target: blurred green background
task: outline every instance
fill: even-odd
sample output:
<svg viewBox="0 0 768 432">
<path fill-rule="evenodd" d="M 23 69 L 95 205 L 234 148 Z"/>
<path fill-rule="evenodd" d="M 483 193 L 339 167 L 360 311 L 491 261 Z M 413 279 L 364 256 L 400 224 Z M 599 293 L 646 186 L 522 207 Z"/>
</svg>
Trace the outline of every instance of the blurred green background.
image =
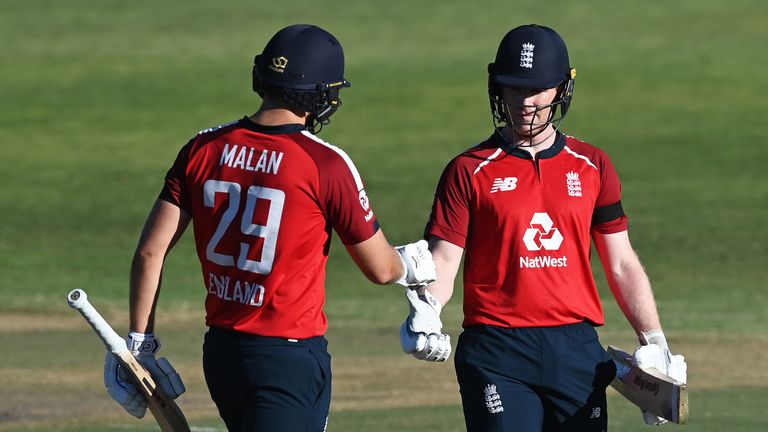
<svg viewBox="0 0 768 432">
<path fill-rule="evenodd" d="M 127 327 L 127 278 L 132 254 L 145 218 L 180 147 L 198 131 L 253 113 L 261 101 L 250 90 L 251 61 L 276 30 L 293 23 L 315 23 L 335 34 L 345 48 L 349 88 L 341 92 L 344 105 L 320 137 L 344 149 L 359 167 L 378 218 L 392 244 L 410 242 L 421 235 L 440 171 L 455 154 L 489 136 L 492 127 L 486 92 L 486 64 L 493 60 L 500 38 L 513 26 L 534 22 L 556 28 L 568 43 L 572 65 L 578 70 L 574 102 L 562 130 L 606 150 L 620 172 L 633 243 L 650 274 L 671 348 L 688 358 L 692 431 L 756 431 L 768 428 L 768 374 L 762 366 L 768 359 L 767 292 L 768 230 L 762 225 L 768 208 L 766 105 L 768 2 L 697 0 L 628 2 L 520 1 L 327 2 L 171 1 L 0 0 L 0 263 L 0 431 L 154 430 L 152 419 L 134 420 L 109 399 L 101 386 L 102 346 L 64 299 L 70 289 L 81 286 L 120 332 Z M 361 275 L 337 241 L 330 256 L 327 309 L 335 378 L 330 431 L 463 431 L 464 426 L 452 365 L 419 363 L 400 352 L 396 332 L 407 310 L 399 288 L 373 286 Z M 167 260 L 157 328 L 166 354 L 182 373 L 189 389 L 179 403 L 197 430 L 224 430 L 203 383 L 200 364 L 204 291 L 191 236 L 187 235 Z M 602 341 L 633 349 L 636 340 L 605 286 L 601 267 L 595 262 L 608 322 L 601 330 Z M 612 392 L 609 401 L 611 430 L 645 430 L 636 408 Z M 442 319 L 455 339 L 461 328 L 460 286 Z"/>
</svg>

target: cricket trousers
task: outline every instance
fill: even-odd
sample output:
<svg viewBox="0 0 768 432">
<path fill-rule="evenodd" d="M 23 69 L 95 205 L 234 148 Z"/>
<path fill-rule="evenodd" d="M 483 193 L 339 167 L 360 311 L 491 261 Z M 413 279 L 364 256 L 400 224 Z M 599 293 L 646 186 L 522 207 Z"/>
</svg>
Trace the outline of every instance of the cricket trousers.
<svg viewBox="0 0 768 432">
<path fill-rule="evenodd" d="M 589 323 L 580 323 L 566 326 L 526 328 L 505 328 L 483 325 L 469 327 L 460 335 L 454 360 L 460 389 L 467 432 L 574 432 L 603 432 L 607 430 L 606 388 L 615 376 L 615 365 L 598 340 L 597 333 Z"/>
<path fill-rule="evenodd" d="M 299 432 L 322 432 L 326 428 L 331 397 L 331 370 L 326 338 L 321 336 L 300 340 L 258 336 L 212 327 L 206 333 L 203 348 L 203 365 L 205 378 L 212 398 L 230 432 L 294 431 Z"/>
</svg>

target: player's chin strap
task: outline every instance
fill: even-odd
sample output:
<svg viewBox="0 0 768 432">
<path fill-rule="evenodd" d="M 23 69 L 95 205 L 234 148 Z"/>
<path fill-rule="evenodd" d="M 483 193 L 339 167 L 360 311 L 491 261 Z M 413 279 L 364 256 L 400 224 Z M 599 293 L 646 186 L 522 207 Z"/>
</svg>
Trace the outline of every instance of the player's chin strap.
<svg viewBox="0 0 768 432">
<path fill-rule="evenodd" d="M 513 135 L 512 143 L 504 137 L 505 141 L 513 147 L 534 147 L 548 141 L 550 137 L 558 131 L 564 120 L 567 110 L 568 102 L 564 99 L 562 95 L 566 90 L 561 90 L 555 97 L 556 102 L 544 105 L 524 106 L 521 108 L 529 108 L 533 107 L 534 111 L 530 122 L 519 125 L 526 129 L 530 132 L 524 135 L 517 132 L 516 129 L 517 124 L 513 121 L 510 113 L 513 111 L 514 107 L 505 103 L 500 103 L 503 109 L 504 121 Z M 544 109 L 550 109 L 547 120 L 541 123 L 535 122 L 537 114 Z M 559 107 L 560 113 L 559 117 L 555 118 L 555 114 Z M 503 122 L 497 122 L 495 115 L 494 117 L 494 126 Z M 550 131 L 538 139 L 535 138 L 548 131 Z M 552 125 L 551 129 L 546 126 Z M 533 131 L 539 129 L 536 133 Z"/>
<path fill-rule="evenodd" d="M 330 124 L 330 117 L 343 105 L 339 96 L 340 89 L 349 83 L 345 81 L 335 83 L 319 85 L 317 91 L 317 100 L 314 111 L 310 113 L 307 119 L 306 124 L 307 129 L 313 134 L 318 134 L 324 126 Z"/>
<path fill-rule="evenodd" d="M 511 142 L 504 133 L 505 126 L 494 123 L 495 132 L 501 137 L 505 144 L 502 147 L 505 151 L 510 152 L 516 148 L 528 148 L 537 146 L 545 142 L 554 134 L 558 132 L 556 128 L 547 128 L 551 131 L 544 138 L 535 143 L 532 142 L 532 138 L 544 132 L 544 130 L 540 131 L 536 134 L 530 137 L 529 144 L 517 144 L 514 142 L 520 142 L 524 141 L 517 139 L 518 134 L 516 134 L 513 127 L 508 128 L 513 135 L 513 139 Z"/>
<path fill-rule="evenodd" d="M 544 105 L 525 106 L 521 108 L 534 107 L 534 112 L 530 122 L 521 126 L 527 126 L 531 133 L 526 135 L 518 134 L 515 130 L 516 125 L 509 114 L 514 109 L 503 101 L 500 90 L 493 82 L 493 76 L 489 75 L 489 98 L 494 128 L 506 143 L 505 151 L 520 147 L 534 147 L 547 141 L 552 135 L 558 131 L 570 107 L 575 87 L 575 69 L 571 69 L 570 78 L 566 80 L 557 93 L 552 103 Z M 542 109 L 550 109 L 547 121 L 543 123 L 535 123 L 536 116 Z M 512 136 L 512 142 L 501 132 L 505 125 L 509 125 Z M 535 138 L 549 129 L 549 134 L 534 142 Z M 559 109 L 560 113 L 559 117 L 555 118 L 555 112 Z M 533 133 L 534 128 L 542 127 L 538 132 Z M 553 128 L 546 128 L 550 123 Z"/>
<path fill-rule="evenodd" d="M 524 135 L 517 133 L 515 129 L 515 123 L 513 122 L 509 113 L 510 109 L 509 105 L 505 104 L 500 104 L 503 108 L 503 119 L 492 114 L 492 120 L 495 130 L 505 143 L 503 149 L 508 152 L 516 148 L 534 147 L 547 142 L 552 135 L 558 132 L 560 126 L 565 116 L 563 113 L 559 118 L 554 118 L 556 107 L 561 101 L 546 105 L 536 106 L 530 123 L 524 124 L 532 133 L 535 128 L 542 127 L 539 131 L 530 134 Z M 535 123 L 534 120 L 538 112 L 547 108 L 551 108 L 547 121 L 543 123 Z M 509 139 L 503 131 L 507 125 L 508 129 L 512 135 L 512 140 Z M 539 139 L 533 140 L 548 130 L 548 133 Z M 546 126 L 552 124 L 551 128 Z"/>
</svg>

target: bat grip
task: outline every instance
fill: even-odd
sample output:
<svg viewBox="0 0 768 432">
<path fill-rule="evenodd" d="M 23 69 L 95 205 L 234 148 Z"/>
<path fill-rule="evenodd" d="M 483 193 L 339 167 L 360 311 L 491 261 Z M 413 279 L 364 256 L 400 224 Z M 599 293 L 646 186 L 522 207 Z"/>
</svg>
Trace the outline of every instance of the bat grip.
<svg viewBox="0 0 768 432">
<path fill-rule="evenodd" d="M 114 330 L 88 300 L 86 293 L 80 289 L 75 289 L 69 293 L 68 298 L 69 305 L 80 312 L 85 319 L 91 326 L 106 346 L 109 351 L 115 354 L 119 354 L 128 351 L 125 340 L 117 334 Z"/>
</svg>

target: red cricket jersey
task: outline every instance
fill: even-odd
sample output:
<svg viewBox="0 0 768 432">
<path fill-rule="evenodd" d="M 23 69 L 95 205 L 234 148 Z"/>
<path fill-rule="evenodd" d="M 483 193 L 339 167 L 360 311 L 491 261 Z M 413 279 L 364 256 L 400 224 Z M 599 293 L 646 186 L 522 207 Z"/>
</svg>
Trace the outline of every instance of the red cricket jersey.
<svg viewBox="0 0 768 432">
<path fill-rule="evenodd" d="M 328 327 L 324 311 L 326 265 L 333 227 L 344 244 L 355 244 L 370 238 L 379 228 L 358 172 L 346 153 L 311 134 L 302 125 L 260 126 L 245 118 L 240 121 L 201 132 L 182 148 L 173 166 L 168 172 L 160 198 L 178 206 L 192 216 L 196 246 L 208 294 L 206 300 L 206 324 L 258 335 L 301 339 L 325 334 Z"/>
<path fill-rule="evenodd" d="M 585 321 L 598 325 L 604 324 L 603 312 L 590 265 L 591 232 L 612 233 L 627 230 L 627 218 L 621 209 L 621 189 L 617 173 L 605 152 L 576 139 L 559 134 L 553 146 L 538 153 L 535 159 L 522 149 L 502 150 L 506 143 L 496 132 L 489 139 L 452 160 L 444 171 L 437 189 L 431 217 L 426 232 L 464 248 L 466 252 L 464 267 L 464 326 L 485 324 L 510 328 L 565 325 Z"/>
</svg>

